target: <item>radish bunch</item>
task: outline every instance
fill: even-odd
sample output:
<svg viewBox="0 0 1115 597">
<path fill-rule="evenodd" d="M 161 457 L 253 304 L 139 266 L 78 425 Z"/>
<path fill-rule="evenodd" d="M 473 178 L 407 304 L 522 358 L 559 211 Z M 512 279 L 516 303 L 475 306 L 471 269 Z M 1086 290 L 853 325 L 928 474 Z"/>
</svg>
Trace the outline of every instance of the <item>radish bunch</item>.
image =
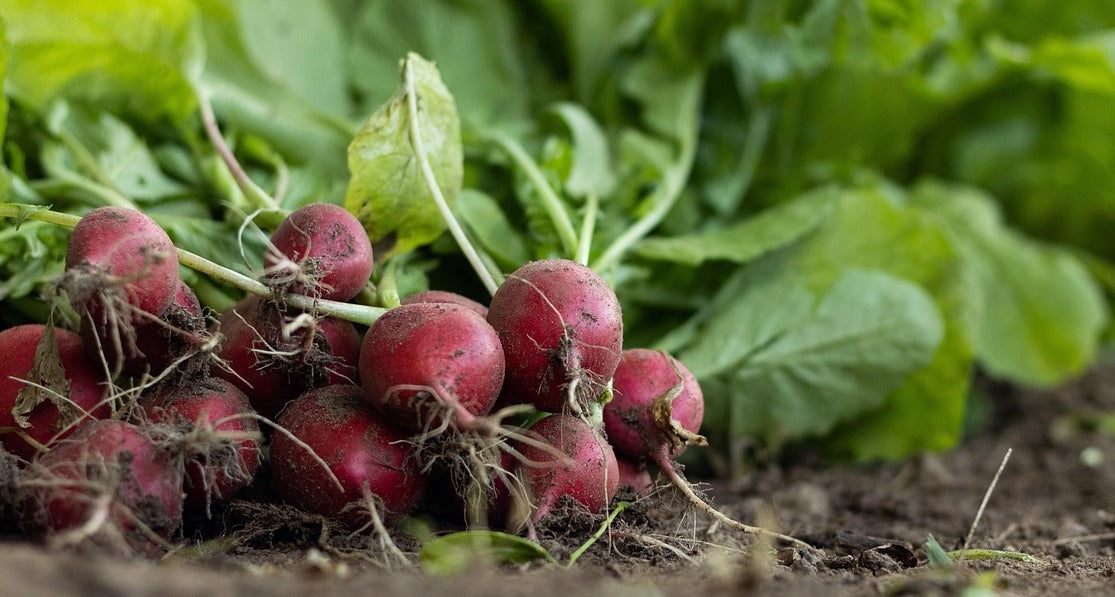
<svg viewBox="0 0 1115 597">
<path fill-rule="evenodd" d="M 269 466 L 277 500 L 335 519 L 353 530 L 382 526 L 416 511 L 428 486 L 443 492 L 424 501 L 458 504 L 471 522 L 521 528 L 560 514 L 559 502 L 567 497 L 596 513 L 608 508 L 621 485 L 645 496 L 655 489 L 648 464 L 700 502 L 672 461 L 689 445 L 701 445 L 702 395 L 694 377 L 666 352 L 624 348 L 622 313 L 614 290 L 590 268 L 561 258 L 529 262 L 508 276 L 487 305 L 436 289 L 403 298 L 402 304 L 382 312 L 367 329 L 316 312 L 323 301 L 353 301 L 367 287 L 372 269 L 372 249 L 360 222 L 337 205 L 313 204 L 292 212 L 271 237 L 258 289 L 221 314 L 207 313 L 179 278 L 173 247 L 161 228 L 141 213 L 115 208 L 96 209 L 78 223 L 61 285 L 81 319 L 80 333 L 43 326 L 23 326 L 0 332 L 0 351 L 7 355 L 9 375 L 0 380 L 0 442 L 18 458 L 16 479 L 3 486 L 16 489 L 25 527 L 64 543 L 107 538 L 141 552 L 174 538 L 187 515 L 205 514 L 252 483 L 260 466 Z"/>
</svg>

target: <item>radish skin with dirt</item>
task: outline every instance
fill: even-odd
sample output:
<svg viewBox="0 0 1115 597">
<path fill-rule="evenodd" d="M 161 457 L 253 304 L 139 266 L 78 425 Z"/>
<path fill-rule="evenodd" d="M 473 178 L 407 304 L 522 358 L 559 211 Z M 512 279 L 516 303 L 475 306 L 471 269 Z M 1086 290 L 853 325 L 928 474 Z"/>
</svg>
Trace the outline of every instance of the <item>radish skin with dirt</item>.
<svg viewBox="0 0 1115 597">
<path fill-rule="evenodd" d="M 267 274 L 265 281 L 273 286 L 280 286 L 291 292 L 309 295 L 324 299 L 346 301 L 356 296 L 368 282 L 373 266 L 373 253 L 371 243 L 362 225 L 351 213 L 339 206 L 326 203 L 312 203 L 290 213 L 272 234 L 271 241 L 278 254 L 268 254 L 265 263 Z"/>
<path fill-rule="evenodd" d="M 549 259 L 527 263 L 509 275 L 493 296 L 488 313 L 488 320 L 499 335 L 508 360 L 503 402 L 531 402 L 542 411 L 558 413 L 570 408 L 575 413 L 581 413 L 597 400 L 611 378 L 619 362 L 623 338 L 622 312 L 616 294 L 601 277 L 587 267 L 566 259 Z"/>
<path fill-rule="evenodd" d="M 195 511 L 207 510 L 212 503 L 227 500 L 252 482 L 261 462 L 261 438 L 259 426 L 246 395 L 230 382 L 219 378 L 205 378 L 158 389 L 140 400 L 141 418 L 144 422 L 166 425 L 180 432 L 185 454 L 185 508 Z"/>
<path fill-rule="evenodd" d="M 99 207 L 84 215 L 73 230 L 66 256 L 66 269 L 61 284 L 81 318 L 83 327 L 88 327 L 86 348 L 95 359 L 104 357 L 111 371 L 118 372 L 124 365 L 124 360 L 140 354 L 135 342 L 135 328 L 159 317 L 174 301 L 180 281 L 175 247 L 166 232 L 150 218 L 137 210 L 118 207 Z"/>
<path fill-rule="evenodd" d="M 43 534 L 51 541 L 65 545 L 76 544 L 89 540 L 108 547 L 127 548 L 146 553 L 157 550 L 159 544 L 171 538 L 181 525 L 183 505 L 182 482 L 183 475 L 181 458 L 165 447 L 161 447 L 151 438 L 151 430 L 113 419 L 86 422 L 73 435 L 54 446 L 32 465 L 20 482 L 28 500 L 26 525 Z"/>
<path fill-rule="evenodd" d="M 544 441 L 550 448 L 533 445 L 522 446 L 521 452 L 525 460 L 519 470 L 525 477 L 525 484 L 534 508 L 530 521 L 538 522 L 550 514 L 561 496 L 568 495 L 592 512 L 599 512 L 608 507 L 617 490 L 620 479 L 615 453 L 606 439 L 591 426 L 579 418 L 568 414 L 559 414 L 546 417 L 529 428 L 531 435 Z"/>
<path fill-rule="evenodd" d="M 497 399 L 504 381 L 505 353 L 497 334 L 485 319 L 469 308 L 452 303 L 412 303 L 391 309 L 374 323 L 365 336 L 360 355 L 360 373 L 367 400 L 388 418 L 405 429 L 421 432 L 444 426 L 459 430 L 485 430 L 489 424 L 480 419 L 489 412 Z"/>
<path fill-rule="evenodd" d="M 365 404 L 360 388 L 349 385 L 334 385 L 309 391 L 287 406 L 278 420 L 278 425 L 290 433 L 276 432 L 272 439 L 270 458 L 276 486 L 285 502 L 307 511 L 338 519 L 354 529 L 363 527 L 371 522 L 366 502 L 372 495 L 379 503 L 379 516 L 403 516 L 413 511 L 422 496 L 425 480 L 416 467 L 403 432 Z"/>
<path fill-rule="evenodd" d="M 51 328 L 54 337 L 53 348 L 44 346 L 41 356 L 36 359 L 48 328 L 42 324 L 27 324 L 0 331 L 0 355 L 4 355 L 0 375 L 0 443 L 5 449 L 26 461 L 32 460 L 38 452 L 37 444 L 47 447 L 72 432 L 83 419 L 108 417 L 111 409 L 106 401 L 108 389 L 103 368 L 89 358 L 78 335 L 65 329 Z M 22 424 L 16 420 L 13 408 L 21 412 Z M 41 388 L 30 386 L 28 381 L 38 384 Z M 20 432 L 35 442 L 29 443 Z M 37 366 L 41 375 L 33 374 Z"/>
</svg>

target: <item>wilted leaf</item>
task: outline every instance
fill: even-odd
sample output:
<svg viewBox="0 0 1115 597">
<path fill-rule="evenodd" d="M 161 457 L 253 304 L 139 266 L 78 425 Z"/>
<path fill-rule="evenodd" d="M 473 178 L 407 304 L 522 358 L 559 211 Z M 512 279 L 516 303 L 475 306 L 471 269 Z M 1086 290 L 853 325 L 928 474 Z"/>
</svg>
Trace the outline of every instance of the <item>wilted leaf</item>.
<svg viewBox="0 0 1115 597">
<path fill-rule="evenodd" d="M 436 239 L 446 227 L 423 174 L 420 159 L 428 160 L 439 188 L 451 206 L 462 186 L 463 158 L 459 124 L 454 99 L 442 82 L 435 65 L 412 53 L 402 63 L 404 82 L 394 97 L 370 117 L 349 147 L 349 167 L 352 175 L 344 206 L 361 220 L 374 242 L 390 241 L 394 246 L 383 256 L 406 252 Z M 425 156 L 417 156 L 411 129 L 418 129 L 424 145 Z M 418 113 L 416 122 L 409 112 L 408 97 L 410 93 L 416 94 Z M 413 88 L 408 88 L 405 83 L 408 69 L 412 74 Z"/>
<path fill-rule="evenodd" d="M 459 573 L 479 565 L 505 563 L 523 563 L 541 559 L 554 562 L 553 558 L 541 545 L 518 536 L 494 531 L 463 531 L 443 536 L 426 543 L 418 555 L 425 571 L 431 574 L 444 575 Z"/>
</svg>

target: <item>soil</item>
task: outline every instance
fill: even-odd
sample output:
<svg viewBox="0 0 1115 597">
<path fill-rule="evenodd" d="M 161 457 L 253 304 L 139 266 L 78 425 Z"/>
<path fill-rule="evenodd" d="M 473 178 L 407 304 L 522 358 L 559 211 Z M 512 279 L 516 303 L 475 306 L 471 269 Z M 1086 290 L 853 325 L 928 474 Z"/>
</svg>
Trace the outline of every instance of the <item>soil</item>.
<svg viewBox="0 0 1115 597">
<path fill-rule="evenodd" d="M 191 525 L 187 537 L 218 537 L 199 544 L 189 541 L 159 561 L 68 550 L 53 550 L 14 536 L 0 542 L 0 594 L 51 597 L 154 594 L 170 596 L 403 595 L 426 594 L 551 596 L 740 594 L 773 595 L 951 595 L 955 594 L 1060 595 L 1115 594 L 1115 366 L 1108 365 L 1054 392 L 1026 391 L 986 381 L 979 383 L 987 406 L 982 423 L 956 449 L 903 463 L 831 467 L 803 457 L 758 471 L 739 481 L 705 484 L 706 494 L 723 510 L 741 521 L 760 522 L 811 543 L 819 549 L 806 550 L 755 540 L 684 509 L 673 490 L 663 490 L 620 511 L 610 529 L 569 569 L 542 562 L 470 566 L 462 573 L 442 577 L 392 559 L 368 534 L 350 535 L 323 519 L 304 515 L 285 507 L 241 500 L 216 513 L 210 522 Z M 567 517 L 537 529 L 540 543 L 562 563 L 602 527 L 602 518 L 569 508 Z M 926 542 L 932 536 L 945 551 L 961 548 L 1008 448 L 1011 452 L 970 541 L 970 548 L 1010 551 L 986 560 L 980 551 L 951 566 L 931 566 Z M 419 543 L 400 534 L 397 547 L 412 556 Z"/>
</svg>

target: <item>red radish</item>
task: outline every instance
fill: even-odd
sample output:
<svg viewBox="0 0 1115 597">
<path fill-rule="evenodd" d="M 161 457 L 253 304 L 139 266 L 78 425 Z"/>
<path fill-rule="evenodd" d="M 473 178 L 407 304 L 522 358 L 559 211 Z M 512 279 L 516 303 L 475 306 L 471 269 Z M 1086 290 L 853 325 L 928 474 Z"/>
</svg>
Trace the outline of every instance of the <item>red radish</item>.
<svg viewBox="0 0 1115 597">
<path fill-rule="evenodd" d="M 401 304 L 424 303 L 447 303 L 458 304 L 476 312 L 483 317 L 487 317 L 488 308 L 482 304 L 476 301 L 459 294 L 451 292 L 439 290 L 426 290 L 406 297 L 401 300 Z"/>
<path fill-rule="evenodd" d="M 287 406 L 277 423 L 305 445 L 300 445 L 284 433 L 273 435 L 270 458 L 276 484 L 284 500 L 304 510 L 340 519 L 354 529 L 369 523 L 368 511 L 363 508 L 366 490 L 383 501 L 381 505 L 394 515 L 406 515 L 416 507 L 424 488 L 424 477 L 419 474 L 406 443 L 404 433 L 367 406 L 358 387 L 346 385 L 334 385 L 309 391 Z M 328 466 L 328 473 L 314 457 L 315 452 Z"/>
<path fill-rule="evenodd" d="M 47 325 L 27 324 L 0 331 L 0 354 L 4 358 L 0 382 L 0 428 L 6 428 L 7 432 L 0 432 L 0 445 L 23 460 L 31 460 L 38 451 L 14 430 L 20 430 L 36 443 L 46 446 L 70 433 L 80 421 L 89 417 L 102 418 L 110 415 L 110 408 L 106 400 L 108 386 L 102 368 L 87 357 L 78 334 L 63 329 L 49 328 L 53 335 L 53 347 L 50 340 Z M 16 421 L 13 409 L 24 412 L 26 427 Z M 25 381 L 34 382 L 46 389 L 31 388 Z"/>
<path fill-rule="evenodd" d="M 645 349 L 630 349 L 625 351 L 613 379 L 613 398 L 604 408 L 605 427 L 609 438 L 616 442 L 616 450 L 637 461 L 649 460 L 658 466 L 671 482 L 698 509 L 728 526 L 753 534 L 764 535 L 812 550 L 812 546 L 795 538 L 738 522 L 715 509 L 702 499 L 682 475 L 673 461 L 689 445 L 707 445 L 705 438 L 697 434 L 703 414 L 703 397 L 698 384 L 685 366 L 665 352 Z"/>
<path fill-rule="evenodd" d="M 499 335 L 507 357 L 505 400 L 531 401 L 542 411 L 561 412 L 568 407 L 578 414 L 583 406 L 594 403 L 611 378 L 619 361 L 623 334 L 621 309 L 615 294 L 605 281 L 589 268 L 569 260 L 549 259 L 526 264 L 510 275 L 494 295 L 489 308 L 488 319 Z"/>
<path fill-rule="evenodd" d="M 23 482 L 29 499 L 28 506 L 29 526 L 63 543 L 74 543 L 88 539 L 115 545 L 120 541 L 138 551 L 150 551 L 158 541 L 170 538 L 182 523 L 181 459 L 156 445 L 143 429 L 119 420 L 107 419 L 86 422 L 73 435 L 54 446 L 33 464 Z"/>
<path fill-rule="evenodd" d="M 669 446 L 667 458 L 677 457 L 686 447 L 685 437 L 695 437 L 700 427 L 704 412 L 703 396 L 697 381 L 684 365 L 665 352 L 641 348 L 624 350 L 613 378 L 613 399 L 604 407 L 604 420 L 606 433 L 617 453 L 635 460 L 657 457 L 658 450 L 663 446 Z"/>
<path fill-rule="evenodd" d="M 88 336 L 95 340 L 85 347 L 99 360 L 102 355 L 115 357 L 112 361 L 106 360 L 112 371 L 117 372 L 123 365 L 120 355 L 127 357 L 135 354 L 135 326 L 162 313 L 173 301 L 180 282 L 175 248 L 167 234 L 150 218 L 138 211 L 119 207 L 102 207 L 93 210 L 81 218 L 72 233 L 66 259 L 66 272 L 61 283 L 82 319 L 82 327 L 91 326 Z M 110 355 L 104 352 L 104 346 L 111 346 L 114 352 Z"/>
<path fill-rule="evenodd" d="M 617 462 L 619 478 L 619 488 L 627 487 L 640 496 L 648 496 L 654 489 L 654 482 L 648 470 L 645 462 L 635 461 L 617 454 Z"/>
<path fill-rule="evenodd" d="M 374 323 L 365 336 L 360 355 L 360 373 L 367 400 L 393 422 L 412 431 L 420 431 L 444 425 L 466 430 L 485 425 L 477 419 L 489 412 L 499 394 L 504 378 L 504 351 L 494 330 L 481 316 L 466 307 L 448 303 L 412 303 L 389 310 Z"/>
<path fill-rule="evenodd" d="M 346 301 L 356 296 L 368 282 L 373 266 L 372 246 L 363 225 L 350 213 L 340 206 L 326 203 L 314 203 L 295 210 L 280 224 L 271 237 L 271 242 L 281 255 L 268 254 L 266 262 L 270 284 L 286 284 L 288 289 L 299 294 L 309 294 L 325 299 Z"/>
<path fill-rule="evenodd" d="M 181 384 L 160 390 L 142 398 L 139 405 L 147 422 L 167 425 L 183 432 L 187 448 L 185 467 L 185 506 L 192 510 L 206 510 L 213 500 L 226 500 L 251 483 L 260 464 L 260 431 L 247 397 L 230 382 L 217 378 L 207 378 L 192 384 Z"/>
<path fill-rule="evenodd" d="M 191 288 L 180 280 L 174 299 L 156 318 L 137 320 L 134 325 L 134 346 L 120 355 L 112 343 L 103 341 L 104 331 L 98 326 L 89 325 L 83 326 L 81 333 L 87 349 L 100 350 L 108 363 L 115 363 L 122 359 L 122 373 L 136 377 L 146 372 L 157 376 L 178 359 L 209 338 L 206 332 L 206 323 L 200 302 Z"/>
<path fill-rule="evenodd" d="M 524 445 L 520 452 L 530 464 L 524 464 L 520 470 L 526 477 L 526 485 L 532 501 L 536 505 L 531 521 L 536 522 L 546 517 L 552 510 L 562 495 L 568 495 L 594 513 L 606 509 L 618 489 L 619 475 L 615 454 L 609 443 L 587 423 L 573 415 L 559 414 L 544 418 L 533 425 L 529 430 L 566 457 L 559 457 L 555 452 L 536 445 Z"/>
<path fill-rule="evenodd" d="M 235 373 L 218 369 L 217 375 L 232 382 L 247 395 L 254 409 L 263 417 L 274 418 L 286 404 L 310 388 L 321 387 L 331 381 L 343 380 L 347 383 L 355 383 L 355 364 L 358 359 L 359 336 L 352 323 L 330 318 L 318 319 L 299 311 L 285 311 L 275 303 L 250 294 L 221 317 L 221 332 L 225 337 L 218 354 Z"/>
</svg>

